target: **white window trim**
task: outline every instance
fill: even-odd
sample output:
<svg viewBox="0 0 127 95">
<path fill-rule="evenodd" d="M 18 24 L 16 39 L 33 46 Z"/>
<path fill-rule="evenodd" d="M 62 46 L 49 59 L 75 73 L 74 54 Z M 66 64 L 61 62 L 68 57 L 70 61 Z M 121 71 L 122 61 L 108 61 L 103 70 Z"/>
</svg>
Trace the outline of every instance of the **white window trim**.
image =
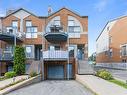
<svg viewBox="0 0 127 95">
<path fill-rule="evenodd" d="M 120 45 L 120 50 L 121 54 L 119 55 L 123 56 L 127 56 L 127 44 L 124 44 Z M 122 47 L 125 46 L 126 46 L 126 55 L 123 55 L 122 51 Z"/>
<path fill-rule="evenodd" d="M 25 45 L 25 54 L 26 52 L 26 47 L 32 47 L 32 56 L 30 57 L 25 56 L 27 57 L 25 58 L 35 58 L 35 56 L 34 52 L 35 48 L 34 45 Z"/>
<path fill-rule="evenodd" d="M 31 27 L 32 26 L 32 21 L 30 20 L 26 20 L 25 23 L 26 28 L 27 27 Z M 27 25 L 28 22 L 31 23 L 31 25 Z"/>
</svg>

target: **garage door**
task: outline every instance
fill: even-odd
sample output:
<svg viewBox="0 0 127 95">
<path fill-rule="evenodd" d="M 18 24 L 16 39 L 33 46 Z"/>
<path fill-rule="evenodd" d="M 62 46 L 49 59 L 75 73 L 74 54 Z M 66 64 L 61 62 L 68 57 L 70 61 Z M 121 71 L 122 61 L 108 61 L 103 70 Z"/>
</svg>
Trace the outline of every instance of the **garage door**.
<svg viewBox="0 0 127 95">
<path fill-rule="evenodd" d="M 62 65 L 49 65 L 48 68 L 48 74 L 47 78 L 50 79 L 64 79 L 64 66 Z"/>
</svg>

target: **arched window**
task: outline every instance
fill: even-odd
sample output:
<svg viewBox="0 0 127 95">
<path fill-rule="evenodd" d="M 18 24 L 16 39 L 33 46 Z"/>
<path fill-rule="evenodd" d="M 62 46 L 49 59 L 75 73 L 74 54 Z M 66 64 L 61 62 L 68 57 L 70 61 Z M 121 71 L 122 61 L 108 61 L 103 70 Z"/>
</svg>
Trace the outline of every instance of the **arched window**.
<svg viewBox="0 0 127 95">
<path fill-rule="evenodd" d="M 80 24 L 79 20 L 72 16 L 68 16 L 68 32 L 82 32 L 83 30 L 81 23 Z"/>
<path fill-rule="evenodd" d="M 53 18 L 48 22 L 48 23 L 46 27 L 46 32 L 51 32 L 51 28 L 50 30 L 51 26 L 54 26 L 52 25 L 57 26 L 61 26 L 60 17 L 61 16 L 57 16 Z"/>
</svg>

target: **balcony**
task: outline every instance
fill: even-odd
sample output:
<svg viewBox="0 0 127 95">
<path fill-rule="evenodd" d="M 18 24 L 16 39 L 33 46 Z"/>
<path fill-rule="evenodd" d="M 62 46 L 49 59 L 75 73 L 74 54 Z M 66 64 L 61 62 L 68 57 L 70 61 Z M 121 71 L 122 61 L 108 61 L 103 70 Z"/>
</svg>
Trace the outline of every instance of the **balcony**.
<svg viewBox="0 0 127 95">
<path fill-rule="evenodd" d="M 4 49 L 0 49 L 0 61 L 3 62 L 9 61 L 13 61 L 13 51 L 11 50 Z"/>
<path fill-rule="evenodd" d="M 7 42 L 14 42 L 15 36 L 16 36 L 16 41 L 20 43 L 24 40 L 23 39 L 24 34 L 22 32 L 18 32 L 18 29 L 17 28 L 9 27 L 9 30 L 8 28 L 0 30 L 0 40 Z M 16 34 L 17 35 L 15 35 L 15 34 Z"/>
<path fill-rule="evenodd" d="M 68 58 L 68 51 L 56 50 L 51 50 L 47 51 L 43 51 L 43 59 L 46 60 L 67 60 Z"/>
<path fill-rule="evenodd" d="M 59 25 L 52 25 L 49 27 L 49 31 L 46 31 L 45 35 L 44 33 L 44 37 L 46 38 L 46 40 L 53 43 L 66 42 L 68 37 L 67 32 L 66 34 L 63 30 L 63 27 Z"/>
</svg>

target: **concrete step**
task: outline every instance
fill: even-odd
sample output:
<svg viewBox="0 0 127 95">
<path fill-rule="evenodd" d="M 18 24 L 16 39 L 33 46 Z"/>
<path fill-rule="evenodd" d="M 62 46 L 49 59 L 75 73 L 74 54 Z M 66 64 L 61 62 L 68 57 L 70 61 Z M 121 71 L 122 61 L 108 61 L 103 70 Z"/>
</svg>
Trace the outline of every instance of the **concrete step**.
<svg viewBox="0 0 127 95">
<path fill-rule="evenodd" d="M 39 73 L 40 67 L 40 61 L 32 61 L 32 63 L 30 63 L 30 66 L 26 72 L 28 74 L 32 72 L 34 72 Z"/>
</svg>

